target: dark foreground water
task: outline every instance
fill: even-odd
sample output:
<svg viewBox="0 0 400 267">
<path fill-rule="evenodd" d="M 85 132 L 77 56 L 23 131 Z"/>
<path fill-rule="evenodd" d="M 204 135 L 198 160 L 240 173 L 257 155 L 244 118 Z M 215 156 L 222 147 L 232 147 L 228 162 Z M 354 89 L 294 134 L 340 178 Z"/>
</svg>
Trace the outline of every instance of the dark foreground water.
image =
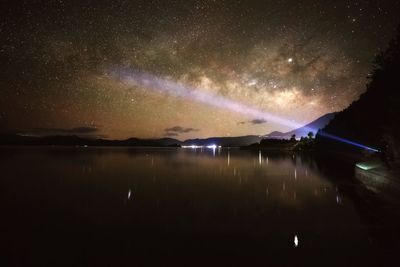
<svg viewBox="0 0 400 267">
<path fill-rule="evenodd" d="M 291 266 L 314 265 L 359 266 L 398 265 L 391 260 L 400 251 L 396 243 L 388 243 L 384 235 L 393 236 L 391 228 L 381 223 L 373 211 L 369 215 L 369 205 L 352 196 L 352 172 L 338 171 L 345 168 L 339 164 L 326 168 L 311 158 L 292 154 L 281 155 L 231 149 L 222 150 L 97 148 L 1 148 L 0 153 L 1 193 L 1 259 L 9 266 L 77 266 L 142 266 L 146 265 L 171 266 L 181 265 L 186 266 L 271 266 L 284 265 Z"/>
</svg>

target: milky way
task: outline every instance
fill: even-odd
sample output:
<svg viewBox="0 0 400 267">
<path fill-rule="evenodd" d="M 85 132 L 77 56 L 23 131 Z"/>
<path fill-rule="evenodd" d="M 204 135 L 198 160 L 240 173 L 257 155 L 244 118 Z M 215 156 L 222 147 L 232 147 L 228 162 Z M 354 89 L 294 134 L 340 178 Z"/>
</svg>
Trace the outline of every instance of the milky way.
<svg viewBox="0 0 400 267">
<path fill-rule="evenodd" d="M 1 5 L 0 44 L 1 73 L 0 78 L 0 130 L 28 134 L 74 133 L 74 129 L 92 129 L 88 131 L 76 131 L 76 134 L 114 138 L 171 136 L 179 139 L 214 136 L 233 136 L 249 134 L 265 134 L 274 130 L 288 130 L 299 124 L 306 123 L 326 113 L 341 110 L 357 99 L 364 90 L 374 57 L 385 48 L 395 32 L 400 6 L 398 1 L 135 1 L 116 1 L 106 4 L 94 1 L 3 1 Z M 193 95 L 205 95 L 271 114 L 292 123 L 283 124 L 254 113 L 238 112 L 221 105 L 210 105 L 197 99 L 152 88 L 143 83 L 128 83 L 118 75 L 112 75 L 118 70 L 131 70 L 190 88 Z"/>
</svg>

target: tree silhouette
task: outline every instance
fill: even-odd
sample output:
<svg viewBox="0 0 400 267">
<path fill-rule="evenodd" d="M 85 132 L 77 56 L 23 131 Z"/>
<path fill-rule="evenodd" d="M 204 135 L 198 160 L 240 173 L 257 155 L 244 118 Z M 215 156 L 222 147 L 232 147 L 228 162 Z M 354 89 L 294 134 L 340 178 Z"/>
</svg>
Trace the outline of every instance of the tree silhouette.
<svg viewBox="0 0 400 267">
<path fill-rule="evenodd" d="M 385 146 L 388 146 L 395 158 L 398 158 L 400 143 L 400 92 L 399 88 L 400 66 L 400 28 L 399 26 L 396 37 L 390 43 L 387 49 L 376 57 L 374 62 L 365 93 L 361 95 L 359 99 L 351 104 L 348 108 L 338 113 L 322 131 L 372 147 L 380 149 L 382 143 L 382 139 L 385 139 Z M 326 138 L 317 134 L 316 141 L 317 149 L 321 151 L 338 150 L 352 152 L 360 152 L 360 148 Z"/>
</svg>

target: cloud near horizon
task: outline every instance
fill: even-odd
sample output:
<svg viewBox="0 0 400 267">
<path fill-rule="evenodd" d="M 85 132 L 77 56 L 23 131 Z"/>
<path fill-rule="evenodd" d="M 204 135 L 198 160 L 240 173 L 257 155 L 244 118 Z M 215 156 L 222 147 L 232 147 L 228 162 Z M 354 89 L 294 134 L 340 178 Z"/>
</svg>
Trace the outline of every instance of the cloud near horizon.
<svg viewBox="0 0 400 267">
<path fill-rule="evenodd" d="M 264 124 L 267 123 L 267 120 L 263 119 L 252 119 L 254 120 L 245 121 L 241 121 L 236 124 L 241 125 L 243 125 L 247 123 L 254 125 Z"/>
<path fill-rule="evenodd" d="M 186 128 L 181 126 L 175 126 L 170 128 L 165 128 L 164 131 L 164 136 L 168 136 L 170 137 L 175 136 L 179 136 L 179 134 L 194 132 L 200 131 L 197 129 L 189 127 Z"/>
</svg>

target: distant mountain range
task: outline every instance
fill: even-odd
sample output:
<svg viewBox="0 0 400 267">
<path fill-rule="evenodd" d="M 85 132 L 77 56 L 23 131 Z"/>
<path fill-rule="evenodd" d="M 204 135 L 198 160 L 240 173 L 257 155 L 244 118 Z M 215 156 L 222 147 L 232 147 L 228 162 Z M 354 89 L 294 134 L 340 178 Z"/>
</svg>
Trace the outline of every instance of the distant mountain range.
<svg viewBox="0 0 400 267">
<path fill-rule="evenodd" d="M 181 144 L 184 145 L 194 145 L 203 146 L 213 144 L 223 146 L 232 146 L 230 147 L 246 146 L 251 144 L 260 142 L 262 140 L 262 136 L 250 135 L 246 135 L 248 136 L 228 137 L 214 137 L 203 139 L 192 139 L 186 140 Z"/>
<path fill-rule="evenodd" d="M 214 137 L 202 139 L 190 139 L 182 141 L 172 138 L 148 139 L 131 138 L 124 140 L 93 139 L 81 137 L 74 135 L 45 136 L 43 137 L 12 134 L 0 134 L 0 145 L 35 145 L 39 146 L 44 145 L 73 146 L 133 146 L 156 147 L 172 147 L 185 145 L 188 146 L 193 145 L 204 146 L 213 144 L 226 147 L 229 146 L 234 147 L 243 146 L 247 146 L 251 144 L 258 143 L 263 139 L 289 139 L 294 133 L 297 138 L 307 135 L 310 130 L 316 133 L 318 129 L 322 128 L 334 117 L 336 113 L 329 113 L 308 124 L 301 128 L 284 133 L 275 131 L 263 136 L 252 135 L 233 137 Z"/>
<path fill-rule="evenodd" d="M 335 113 L 328 113 L 306 125 L 300 128 L 287 132 L 284 133 L 277 131 L 272 132 L 264 136 L 264 138 L 277 139 L 290 139 L 293 134 L 296 135 L 296 138 L 305 137 L 310 131 L 314 133 L 315 136 L 318 131 L 318 130 L 323 128 L 334 118 L 337 113 L 338 112 L 333 112 Z"/>
<path fill-rule="evenodd" d="M 263 136 L 252 135 L 235 137 L 214 137 L 203 139 L 190 139 L 185 141 L 180 144 L 183 145 L 207 145 L 212 144 L 224 146 L 246 146 L 251 144 L 258 143 L 263 139 L 290 139 L 293 134 L 298 138 L 305 136 L 311 131 L 316 134 L 318 130 L 324 127 L 334 118 L 337 113 L 328 113 L 306 125 L 300 128 L 287 132 L 283 133 L 278 131 L 275 131 Z"/>
<path fill-rule="evenodd" d="M 115 140 L 97 139 L 93 139 L 81 137 L 75 135 L 57 136 L 46 136 L 42 137 L 34 136 L 19 135 L 15 134 L 2 134 L 0 137 L 0 145 L 15 145 L 38 146 L 46 145 L 67 146 L 136 146 L 155 147 L 178 146 L 182 141 L 168 138 L 156 139 L 147 139 L 131 138 L 124 140 Z"/>
</svg>

